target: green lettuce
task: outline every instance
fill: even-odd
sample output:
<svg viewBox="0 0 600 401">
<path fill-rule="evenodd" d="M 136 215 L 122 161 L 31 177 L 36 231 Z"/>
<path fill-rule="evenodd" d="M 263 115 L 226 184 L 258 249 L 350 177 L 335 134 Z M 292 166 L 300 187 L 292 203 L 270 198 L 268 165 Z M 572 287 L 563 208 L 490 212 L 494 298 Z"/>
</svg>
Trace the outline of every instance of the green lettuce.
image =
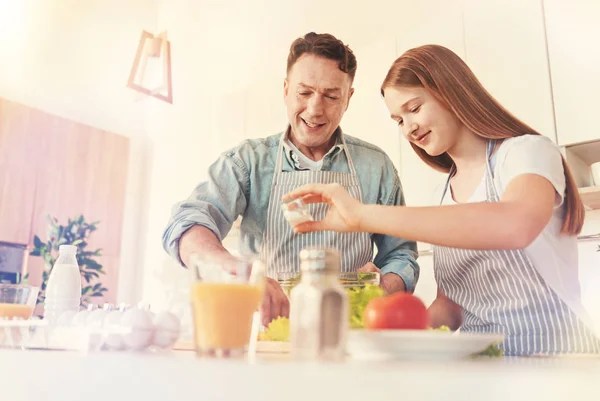
<svg viewBox="0 0 600 401">
<path fill-rule="evenodd" d="M 349 297 L 350 325 L 351 329 L 359 329 L 364 327 L 364 322 L 363 318 L 365 309 L 368 303 L 373 299 L 385 295 L 384 291 L 377 285 L 373 284 L 365 284 L 365 287 L 352 287 L 347 289 Z"/>
<path fill-rule="evenodd" d="M 290 331 L 289 323 L 289 319 L 285 317 L 278 317 L 270 322 L 263 332 L 259 333 L 258 341 L 278 341 L 282 342 L 289 341 Z"/>
</svg>

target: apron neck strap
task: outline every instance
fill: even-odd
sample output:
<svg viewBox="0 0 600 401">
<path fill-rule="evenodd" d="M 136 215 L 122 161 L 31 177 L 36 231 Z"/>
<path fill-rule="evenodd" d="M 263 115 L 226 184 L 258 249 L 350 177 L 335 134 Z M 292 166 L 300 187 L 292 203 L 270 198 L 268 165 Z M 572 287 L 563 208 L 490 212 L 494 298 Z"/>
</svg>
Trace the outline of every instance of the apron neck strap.
<svg viewBox="0 0 600 401">
<path fill-rule="evenodd" d="M 485 173 L 486 187 L 488 187 L 488 198 L 491 195 L 495 195 L 497 198 L 497 192 L 493 183 L 493 170 L 491 166 L 491 159 L 492 153 L 497 142 L 496 140 L 490 139 L 486 141 L 486 171 Z M 440 204 L 442 204 L 446 194 L 449 188 L 452 177 L 456 174 L 457 170 L 454 163 L 451 168 L 441 197 Z"/>
<path fill-rule="evenodd" d="M 275 174 L 279 174 L 282 172 L 283 154 L 283 144 L 291 128 L 288 127 L 283 133 L 280 139 L 275 167 Z M 351 174 L 356 175 L 356 170 L 352 159 L 348 150 L 346 142 L 345 137 L 339 128 L 338 128 L 341 139 L 342 144 L 342 148 L 346 155 L 348 161 L 349 169 Z"/>
</svg>

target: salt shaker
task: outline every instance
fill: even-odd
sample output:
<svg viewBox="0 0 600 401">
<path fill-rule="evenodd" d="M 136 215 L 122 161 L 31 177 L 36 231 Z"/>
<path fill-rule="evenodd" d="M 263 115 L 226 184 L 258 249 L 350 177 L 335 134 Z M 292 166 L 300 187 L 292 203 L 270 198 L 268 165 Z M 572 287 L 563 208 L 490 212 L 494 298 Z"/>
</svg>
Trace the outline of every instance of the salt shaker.
<svg viewBox="0 0 600 401">
<path fill-rule="evenodd" d="M 348 324 L 348 295 L 339 282 L 340 264 L 340 256 L 338 251 L 330 248 L 311 247 L 303 249 L 300 253 L 301 282 L 291 290 L 290 302 L 291 306 L 290 319 L 291 353 L 296 359 L 309 360 L 323 360 L 334 361 L 343 359 L 345 352 Z"/>
</svg>

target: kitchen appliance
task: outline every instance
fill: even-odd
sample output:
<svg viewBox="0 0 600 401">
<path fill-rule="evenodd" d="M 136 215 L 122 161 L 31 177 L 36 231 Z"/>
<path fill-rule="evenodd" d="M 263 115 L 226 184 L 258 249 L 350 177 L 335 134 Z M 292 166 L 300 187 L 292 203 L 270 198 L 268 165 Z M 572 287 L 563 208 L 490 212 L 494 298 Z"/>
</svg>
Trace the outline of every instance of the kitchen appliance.
<svg viewBox="0 0 600 401">
<path fill-rule="evenodd" d="M 19 284 L 22 279 L 23 272 L 25 268 L 28 253 L 26 244 L 22 244 L 0 241 L 0 283 L 13 284 Z"/>
</svg>

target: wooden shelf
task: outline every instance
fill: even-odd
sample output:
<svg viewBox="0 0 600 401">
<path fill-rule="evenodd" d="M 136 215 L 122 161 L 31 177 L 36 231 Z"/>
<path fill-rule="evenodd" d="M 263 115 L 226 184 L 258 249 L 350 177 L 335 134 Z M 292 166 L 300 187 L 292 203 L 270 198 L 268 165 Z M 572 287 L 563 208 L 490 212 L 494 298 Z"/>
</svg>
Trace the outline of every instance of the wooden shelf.
<svg viewBox="0 0 600 401">
<path fill-rule="evenodd" d="M 600 186 L 595 186 L 591 187 L 587 187 L 579 188 L 579 192 L 586 207 L 592 210 L 600 209 Z"/>
<path fill-rule="evenodd" d="M 596 162 L 600 162 L 600 140 L 595 140 L 586 142 L 567 145 L 564 147 L 581 159 L 585 164 L 590 165 Z"/>
</svg>

